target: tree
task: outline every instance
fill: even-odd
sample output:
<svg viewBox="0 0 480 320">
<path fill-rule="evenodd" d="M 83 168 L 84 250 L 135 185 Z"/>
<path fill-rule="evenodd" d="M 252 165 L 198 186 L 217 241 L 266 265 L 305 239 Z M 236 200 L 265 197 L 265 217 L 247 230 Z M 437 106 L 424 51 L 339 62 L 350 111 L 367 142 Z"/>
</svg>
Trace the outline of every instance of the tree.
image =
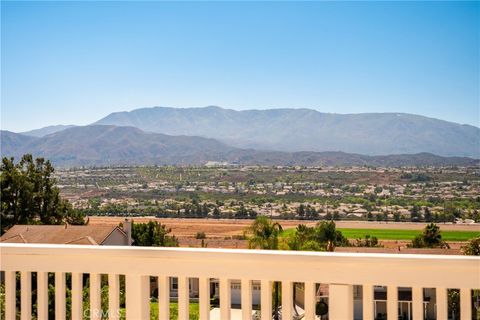
<svg viewBox="0 0 480 320">
<path fill-rule="evenodd" d="M 468 255 L 480 256 L 480 237 L 472 239 L 466 244 L 466 245 L 462 247 L 462 250 L 463 254 Z"/>
<path fill-rule="evenodd" d="M 301 218 L 299 219 L 303 219 L 305 215 L 305 206 L 303 204 L 299 204 L 301 205 L 297 208 L 297 215 Z"/>
<path fill-rule="evenodd" d="M 205 218 L 208 216 L 209 210 L 208 206 L 205 202 L 202 206 L 202 217 Z"/>
<path fill-rule="evenodd" d="M 376 186 L 374 190 L 375 194 L 378 194 L 382 192 L 383 190 L 384 189 L 380 186 Z"/>
<path fill-rule="evenodd" d="M 197 232 L 195 238 L 198 239 L 206 239 L 206 233 L 202 231 L 198 231 L 200 232 Z"/>
<path fill-rule="evenodd" d="M 249 248 L 254 249 L 254 248 L 274 250 L 278 250 L 278 238 L 283 229 L 279 223 L 274 222 L 270 219 L 265 216 L 258 216 L 252 224 L 252 225 L 247 228 L 247 235 L 249 235 Z"/>
<path fill-rule="evenodd" d="M 248 209 L 248 212 L 249 218 L 254 219 L 256 218 L 258 214 L 255 210 L 251 209 Z"/>
<path fill-rule="evenodd" d="M 451 312 L 451 319 L 458 319 L 458 317 L 460 310 L 460 291 L 457 289 L 448 289 L 448 305 Z"/>
<path fill-rule="evenodd" d="M 480 256 L 480 237 L 472 239 L 466 245 L 462 247 L 462 251 L 464 255 Z M 476 301 L 480 301 L 480 290 L 473 290 L 473 296 Z M 477 304 L 475 304 L 476 312 L 478 315 L 480 312 L 480 306 Z"/>
<path fill-rule="evenodd" d="M 368 212 L 367 213 L 367 221 L 373 221 L 373 215 L 370 211 Z"/>
<path fill-rule="evenodd" d="M 13 158 L 2 158 L 0 171 L 1 204 L 0 208 L 2 224 L 2 233 L 15 224 L 60 224 L 64 223 L 77 224 L 84 224 L 84 219 L 83 214 L 74 210 L 70 203 L 66 200 L 60 197 L 60 192 L 53 177 L 54 169 L 50 162 L 42 158 L 33 159 L 32 155 L 26 153 L 16 165 Z"/>
<path fill-rule="evenodd" d="M 306 212 L 306 218 L 310 220 L 318 219 L 319 216 L 318 213 L 315 208 L 314 208 L 309 205 L 307 205 Z"/>
<path fill-rule="evenodd" d="M 425 207 L 424 212 L 424 216 L 425 222 L 432 222 L 433 219 L 432 214 L 429 208 L 427 207 Z"/>
<path fill-rule="evenodd" d="M 72 210 L 69 214 L 65 216 L 65 219 L 66 223 L 73 225 L 79 225 L 88 224 L 89 220 L 89 218 L 88 217 L 86 222 L 85 219 L 85 215 L 81 212 L 77 210 Z"/>
<path fill-rule="evenodd" d="M 395 222 L 399 222 L 401 217 L 400 218 L 400 213 L 397 211 L 396 210 L 393 214 L 394 220 Z"/>
<path fill-rule="evenodd" d="M 317 241 L 326 243 L 326 251 L 334 251 L 335 246 L 348 242 L 345 238 L 340 231 L 336 230 L 335 222 L 331 221 L 326 222 L 318 223 L 315 229 L 315 237 Z"/>
<path fill-rule="evenodd" d="M 442 237 L 440 232 L 440 228 L 434 223 L 429 223 L 425 228 L 422 234 L 418 235 L 414 238 L 409 246 L 415 248 L 449 248 L 449 246 L 446 242 L 442 240 Z"/>
<path fill-rule="evenodd" d="M 171 229 L 169 229 L 164 225 L 158 222 L 154 221 L 150 221 L 147 223 L 139 223 L 139 224 L 132 222 L 132 238 L 134 246 L 153 246 L 174 247 L 178 247 L 178 239 L 174 236 L 170 236 Z"/>
<path fill-rule="evenodd" d="M 217 219 L 220 218 L 221 214 L 221 213 L 218 207 L 216 205 L 212 213 L 213 217 L 213 218 Z"/>
<path fill-rule="evenodd" d="M 342 234 L 340 231 L 336 230 L 335 222 L 331 221 L 324 221 L 319 223 L 314 227 L 308 227 L 304 225 L 299 225 L 296 229 L 295 233 L 288 241 L 288 245 L 291 250 L 322 251 L 334 251 L 334 248 L 339 245 L 347 245 L 348 241 Z"/>
<path fill-rule="evenodd" d="M 472 219 L 476 222 L 480 222 L 480 215 L 477 209 L 474 209 L 472 213 Z"/>
<path fill-rule="evenodd" d="M 326 249 L 322 247 L 322 244 L 314 240 L 314 228 L 308 227 L 305 225 L 301 224 L 297 226 L 297 227 L 293 236 L 288 239 L 287 243 L 290 250 L 314 251 L 323 251 Z"/>
<path fill-rule="evenodd" d="M 412 222 L 418 222 L 419 220 L 419 213 L 420 209 L 418 205 L 414 204 L 411 210 L 411 217 L 410 217 Z"/>
<path fill-rule="evenodd" d="M 248 218 L 248 212 L 243 203 L 240 203 L 240 205 L 236 212 L 235 213 L 235 218 L 238 219 L 243 219 Z"/>
<path fill-rule="evenodd" d="M 339 211 L 334 211 L 333 218 L 333 220 L 340 220 L 340 216 L 338 212 Z"/>
<path fill-rule="evenodd" d="M 276 250 L 278 249 L 278 239 L 280 234 L 283 230 L 280 224 L 272 221 L 272 220 L 264 216 L 258 216 L 252 224 L 252 225 L 247 228 L 246 233 L 249 237 L 249 248 L 253 249 L 254 248 Z M 274 282 L 274 316 L 276 320 L 280 319 L 279 318 L 278 308 L 279 302 L 279 287 L 278 282 Z"/>
</svg>

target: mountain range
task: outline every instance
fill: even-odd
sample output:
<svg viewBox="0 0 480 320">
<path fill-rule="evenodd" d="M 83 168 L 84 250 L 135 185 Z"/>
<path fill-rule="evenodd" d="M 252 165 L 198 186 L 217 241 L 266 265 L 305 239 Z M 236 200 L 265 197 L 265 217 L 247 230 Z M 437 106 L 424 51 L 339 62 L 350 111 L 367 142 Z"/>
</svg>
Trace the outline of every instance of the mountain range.
<svg viewBox="0 0 480 320">
<path fill-rule="evenodd" d="M 194 108 L 176 108 L 154 107 L 138 109 L 128 112 L 114 112 L 94 124 L 136 127 L 145 131 L 174 135 L 198 136 L 216 139 L 234 147 L 293 152 L 304 151 L 339 151 L 369 155 L 408 154 L 427 152 L 443 156 L 462 156 L 480 158 L 480 128 L 469 125 L 463 125 L 417 115 L 397 113 L 330 114 L 308 109 L 281 109 L 237 111 L 216 107 Z"/>
<path fill-rule="evenodd" d="M 49 126 L 24 132 L 21 132 L 21 134 L 31 136 L 37 137 L 41 137 L 60 131 L 73 127 L 75 127 L 75 125 L 51 125 L 53 126 Z"/>
<path fill-rule="evenodd" d="M 474 126 L 458 124 L 416 115 L 399 113 L 341 114 L 329 114 L 307 109 L 281 109 L 237 111 L 216 107 L 194 108 L 177 108 L 153 107 L 113 113 L 89 126 L 56 125 L 21 133 L 0 131 L 1 155 L 18 157 L 27 152 L 50 159 L 58 166 L 73 166 L 148 164 L 203 164 L 209 161 L 233 162 L 243 164 L 280 165 L 364 165 L 387 166 L 438 165 L 476 165 L 480 156 L 480 129 Z"/>
<path fill-rule="evenodd" d="M 51 160 L 56 166 L 66 167 L 79 166 L 132 165 L 163 165 L 167 164 L 182 165 L 202 165 L 210 161 L 225 162 L 252 165 L 293 165 L 316 166 L 433 166 L 453 165 L 464 166 L 479 165 L 479 160 L 463 157 L 443 157 L 428 153 L 381 156 L 371 156 L 339 152 L 295 152 L 267 151 L 236 148 L 213 139 L 191 136 L 175 136 L 149 132 L 145 132 L 135 127 L 104 125 L 90 125 L 73 127 L 58 131 L 42 137 L 36 137 L 5 131 L 0 131 L 1 150 L 2 156 L 12 156 L 18 159 L 25 153 L 31 153 L 36 157 L 44 157 Z"/>
</svg>

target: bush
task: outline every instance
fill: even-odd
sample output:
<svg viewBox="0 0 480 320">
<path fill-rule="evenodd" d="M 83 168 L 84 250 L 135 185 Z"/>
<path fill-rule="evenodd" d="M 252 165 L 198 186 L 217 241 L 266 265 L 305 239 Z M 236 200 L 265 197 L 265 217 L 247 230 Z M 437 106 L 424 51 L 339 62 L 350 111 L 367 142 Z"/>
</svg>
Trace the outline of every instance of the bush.
<svg viewBox="0 0 480 320">
<path fill-rule="evenodd" d="M 195 238 L 198 239 L 206 239 L 206 235 L 205 232 L 197 232 Z"/>
<path fill-rule="evenodd" d="M 365 239 L 359 238 L 355 240 L 355 242 L 354 246 L 359 247 L 377 247 L 381 246 L 379 245 L 377 237 L 368 235 L 367 236 L 366 234 Z"/>
<path fill-rule="evenodd" d="M 462 251 L 465 255 L 469 255 L 480 256 L 480 236 L 479 238 L 475 238 L 470 240 L 467 244 L 467 245 L 462 247 Z"/>
<path fill-rule="evenodd" d="M 232 238 L 230 239 L 239 240 L 247 240 L 247 237 L 244 235 L 234 235 L 230 237 Z"/>
</svg>

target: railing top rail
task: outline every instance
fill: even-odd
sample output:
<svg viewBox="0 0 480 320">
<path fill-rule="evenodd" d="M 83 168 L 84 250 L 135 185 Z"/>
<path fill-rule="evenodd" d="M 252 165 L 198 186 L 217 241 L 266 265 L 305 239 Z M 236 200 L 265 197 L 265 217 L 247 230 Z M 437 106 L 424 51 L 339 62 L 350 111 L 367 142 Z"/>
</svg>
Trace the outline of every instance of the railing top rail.
<svg viewBox="0 0 480 320">
<path fill-rule="evenodd" d="M 296 282 L 314 281 L 320 283 L 335 283 L 410 286 L 414 284 L 425 287 L 468 288 L 480 288 L 480 257 L 465 256 L 408 254 L 346 253 L 292 251 L 192 248 L 171 248 L 149 247 L 72 245 L 37 244 L 11 244 L 1 243 L 0 248 L 0 266 L 1 270 L 20 271 L 71 272 L 82 273 L 156 275 L 260 280 L 284 280 Z"/>
<path fill-rule="evenodd" d="M 366 258 L 372 258 L 402 260 L 406 259 L 419 260 L 444 260 L 455 261 L 461 260 L 468 261 L 468 260 L 480 262 L 480 256 L 452 255 L 424 254 L 406 254 L 384 253 L 358 253 L 336 252 L 298 251 L 276 250 L 240 249 L 202 248 L 170 247 L 147 247 L 125 246 L 104 246 L 82 245 L 52 244 L 30 244 L 8 243 L 0 243 L 0 255 L 4 249 L 19 249 L 24 252 L 30 250 L 39 252 L 43 250 L 59 249 L 58 252 L 65 250 L 72 250 L 70 253 L 78 252 L 86 250 L 91 251 L 107 251 L 121 253 L 135 252 L 137 253 L 146 252 L 167 253 L 177 252 L 181 254 L 191 253 L 232 254 L 238 255 L 281 256 L 307 257 Z"/>
</svg>

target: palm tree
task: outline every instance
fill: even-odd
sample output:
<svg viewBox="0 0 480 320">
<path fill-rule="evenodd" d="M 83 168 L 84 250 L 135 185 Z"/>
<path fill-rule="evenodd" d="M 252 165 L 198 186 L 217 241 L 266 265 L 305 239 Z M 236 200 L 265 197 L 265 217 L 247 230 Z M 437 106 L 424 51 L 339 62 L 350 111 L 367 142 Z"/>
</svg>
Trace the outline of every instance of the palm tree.
<svg viewBox="0 0 480 320">
<path fill-rule="evenodd" d="M 412 241 L 410 246 L 416 248 L 433 248 L 437 247 L 444 248 L 449 248 L 449 245 L 443 240 L 440 232 L 440 228 L 434 223 L 429 223 L 425 228 L 422 234 L 417 235 Z"/>
<path fill-rule="evenodd" d="M 253 224 L 247 229 L 247 234 L 250 234 L 249 241 L 249 248 L 252 249 L 259 248 L 257 249 L 278 250 L 278 238 L 280 234 L 283 230 L 280 224 L 264 216 L 260 216 L 255 219 Z"/>
<path fill-rule="evenodd" d="M 436 224 L 430 223 L 425 227 L 424 232 L 424 239 L 425 243 L 429 246 L 433 246 L 441 242 L 442 236 L 441 238 L 440 229 Z"/>
<path fill-rule="evenodd" d="M 423 239 L 427 247 L 443 247 L 448 248 L 448 244 L 445 243 L 442 239 L 441 232 L 440 234 L 440 229 L 436 224 L 432 223 L 430 223 L 425 227 L 423 235 Z"/>
<path fill-rule="evenodd" d="M 249 248 L 251 249 L 260 248 L 258 249 L 277 250 L 278 248 L 278 238 L 280 234 L 283 230 L 280 224 L 264 216 L 258 216 L 250 227 L 249 226 L 246 233 L 250 235 L 249 240 Z M 274 316 L 275 320 L 279 319 L 278 309 L 279 299 L 279 283 L 274 281 Z"/>
</svg>

